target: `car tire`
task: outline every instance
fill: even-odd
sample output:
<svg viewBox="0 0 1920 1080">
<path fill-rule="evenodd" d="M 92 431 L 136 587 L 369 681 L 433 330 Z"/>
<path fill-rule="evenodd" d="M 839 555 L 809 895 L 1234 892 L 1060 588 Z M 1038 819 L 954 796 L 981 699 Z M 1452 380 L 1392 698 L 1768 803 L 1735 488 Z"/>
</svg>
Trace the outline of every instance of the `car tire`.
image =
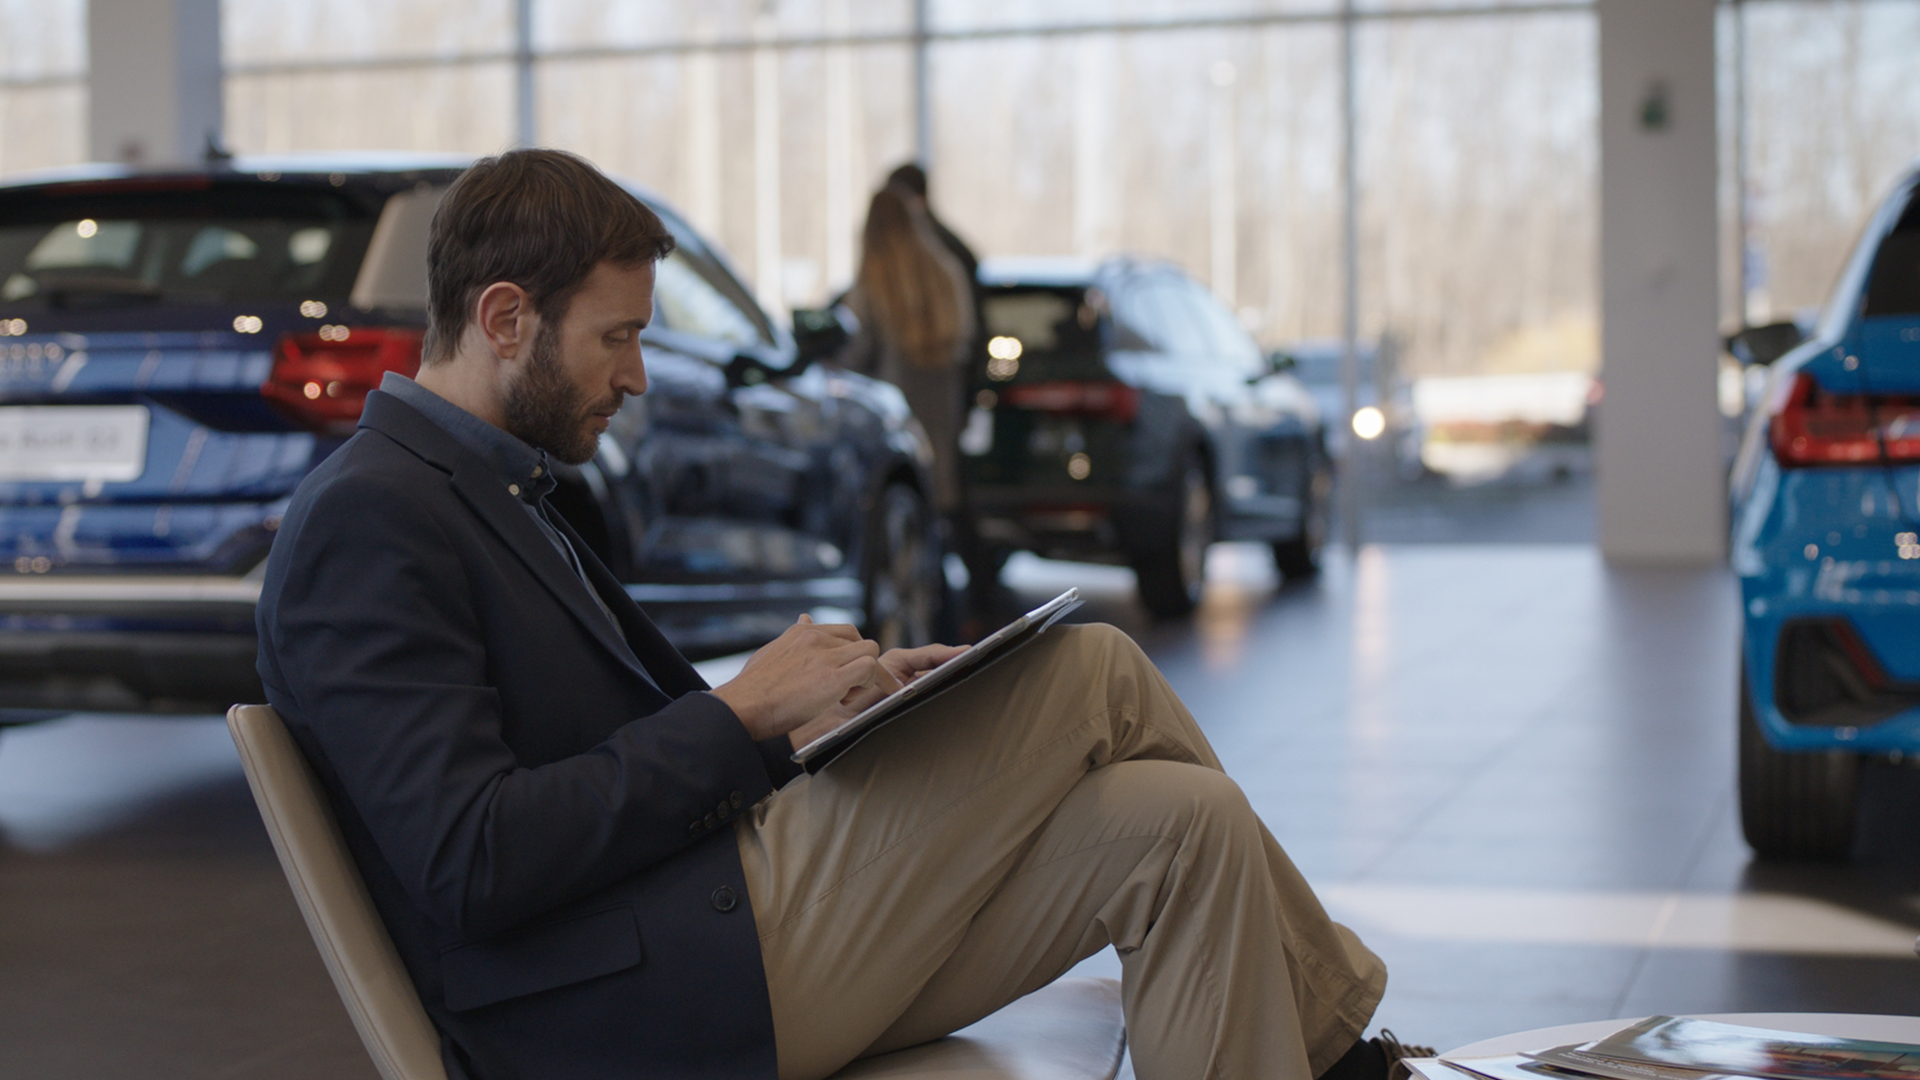
<svg viewBox="0 0 1920 1080">
<path fill-rule="evenodd" d="M 1739 710 L 1739 788 L 1742 829 L 1748 843 L 1760 860 L 1784 862 L 1841 862 L 1849 857 L 1854 839 L 1858 800 L 1860 756 L 1843 751 L 1783 752 L 1771 746 L 1758 726 L 1743 666 Z"/>
<path fill-rule="evenodd" d="M 1295 537 L 1274 542 L 1272 546 L 1276 568 L 1284 579 L 1290 582 L 1314 578 L 1321 570 L 1321 556 L 1329 530 L 1332 486 L 1331 468 L 1323 461 L 1314 468 L 1302 492 L 1303 507 L 1300 531 Z"/>
<path fill-rule="evenodd" d="M 862 632 L 884 650 L 930 644 L 947 590 L 938 545 L 934 540 L 929 508 L 919 491 L 905 482 L 891 482 L 883 490 L 868 518 L 862 577 L 865 594 L 866 623 Z"/>
<path fill-rule="evenodd" d="M 1203 590 L 1206 549 L 1214 539 L 1214 502 L 1203 460 L 1195 453 L 1186 454 L 1178 471 L 1179 482 L 1173 498 L 1155 522 L 1155 535 L 1133 555 L 1140 600 L 1155 619 L 1173 618 L 1189 614 L 1197 606 Z"/>
</svg>

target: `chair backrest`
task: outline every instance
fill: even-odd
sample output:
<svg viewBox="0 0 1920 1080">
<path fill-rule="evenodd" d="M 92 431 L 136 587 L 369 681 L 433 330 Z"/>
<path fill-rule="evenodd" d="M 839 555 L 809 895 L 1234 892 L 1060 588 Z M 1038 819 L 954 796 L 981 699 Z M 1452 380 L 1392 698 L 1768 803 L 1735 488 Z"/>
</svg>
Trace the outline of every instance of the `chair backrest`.
<svg viewBox="0 0 1920 1080">
<path fill-rule="evenodd" d="M 228 724 L 262 817 L 310 931 L 354 1025 L 384 1080 L 448 1080 L 440 1056 L 440 1041 L 343 840 L 329 804 L 304 756 L 274 709 L 264 705 L 235 705 L 227 714 Z"/>
</svg>

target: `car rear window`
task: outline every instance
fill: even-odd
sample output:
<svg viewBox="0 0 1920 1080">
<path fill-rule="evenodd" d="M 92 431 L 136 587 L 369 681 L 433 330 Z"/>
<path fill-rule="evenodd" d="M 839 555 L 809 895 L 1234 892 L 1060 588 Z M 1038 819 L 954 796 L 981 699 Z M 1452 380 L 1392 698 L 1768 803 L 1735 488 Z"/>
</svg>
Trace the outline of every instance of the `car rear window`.
<svg viewBox="0 0 1920 1080">
<path fill-rule="evenodd" d="M 212 184 L 181 190 L 124 191 L 109 185 L 75 185 L 0 195 L 0 307 L 37 309 L 109 306 L 150 302 L 215 303 L 231 300 L 300 300 L 317 296 L 344 296 L 351 290 L 376 222 L 372 210 L 332 191 L 264 185 Z"/>
<path fill-rule="evenodd" d="M 1011 338 L 1019 341 L 1021 354 L 1096 355 L 1100 347 L 1098 307 L 1089 298 L 1085 289 L 1053 287 L 1013 287 L 990 290 L 984 301 L 982 320 L 988 338 Z"/>
<path fill-rule="evenodd" d="M 1892 231 L 1887 235 L 1876 252 L 1866 291 L 1863 315 L 1871 316 L 1920 314 L 1920 188 L 1917 188 Z"/>
</svg>

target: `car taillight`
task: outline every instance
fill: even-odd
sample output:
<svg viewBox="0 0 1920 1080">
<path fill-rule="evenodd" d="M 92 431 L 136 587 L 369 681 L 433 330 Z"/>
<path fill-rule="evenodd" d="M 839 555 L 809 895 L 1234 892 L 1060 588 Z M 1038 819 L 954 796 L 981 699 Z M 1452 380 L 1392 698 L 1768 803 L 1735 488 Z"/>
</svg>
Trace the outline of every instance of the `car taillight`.
<svg viewBox="0 0 1920 1080">
<path fill-rule="evenodd" d="M 1003 402 L 1012 407 L 1055 413 L 1101 416 L 1129 423 L 1138 413 L 1141 392 L 1135 387 L 1120 382 L 1074 382 L 1059 381 L 1019 385 L 1007 388 L 1001 395 Z"/>
<path fill-rule="evenodd" d="M 1832 393 L 1820 387 L 1808 373 L 1797 373 L 1770 420 L 1769 441 L 1778 462 L 1789 467 L 1870 462 L 1882 459 L 1905 462 L 1920 460 L 1920 398 L 1909 396 L 1874 396 Z"/>
<path fill-rule="evenodd" d="M 412 328 L 327 327 L 316 333 L 288 333 L 281 338 L 269 378 L 260 388 L 263 396 L 304 427 L 332 434 L 351 434 L 363 409 L 368 392 L 376 388 L 387 370 L 411 376 L 418 372 L 423 331 Z"/>
</svg>

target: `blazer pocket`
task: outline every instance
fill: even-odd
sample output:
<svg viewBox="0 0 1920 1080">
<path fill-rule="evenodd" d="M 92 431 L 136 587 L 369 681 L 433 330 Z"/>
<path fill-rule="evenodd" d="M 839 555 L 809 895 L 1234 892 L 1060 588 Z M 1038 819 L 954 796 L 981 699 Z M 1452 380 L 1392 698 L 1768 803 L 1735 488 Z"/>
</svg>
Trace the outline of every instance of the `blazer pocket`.
<svg viewBox="0 0 1920 1080">
<path fill-rule="evenodd" d="M 441 964 L 447 1009 L 458 1012 L 572 984 L 638 966 L 644 957 L 637 921 L 631 909 L 623 906 L 561 921 L 525 927 L 489 939 L 458 946 L 442 953 Z"/>
</svg>

